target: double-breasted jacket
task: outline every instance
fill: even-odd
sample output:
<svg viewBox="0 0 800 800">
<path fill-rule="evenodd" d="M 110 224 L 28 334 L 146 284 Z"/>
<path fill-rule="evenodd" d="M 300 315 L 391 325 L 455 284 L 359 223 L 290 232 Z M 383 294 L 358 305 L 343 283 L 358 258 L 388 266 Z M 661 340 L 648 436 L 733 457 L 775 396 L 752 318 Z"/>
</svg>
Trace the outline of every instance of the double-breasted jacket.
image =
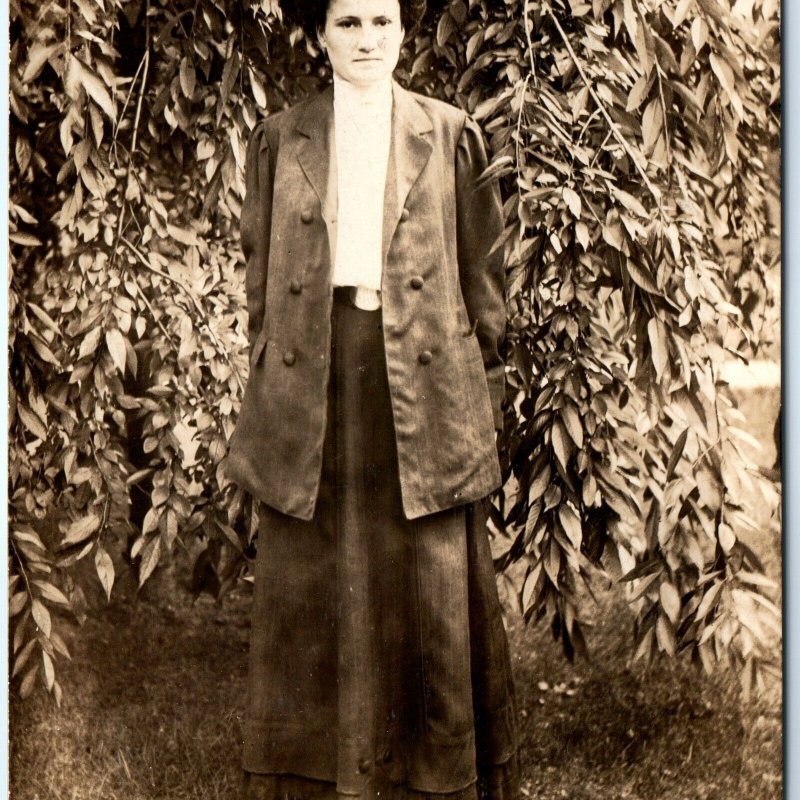
<svg viewBox="0 0 800 800">
<path fill-rule="evenodd" d="M 501 248 L 492 248 L 504 228 L 497 184 L 477 181 L 488 164 L 482 136 L 475 122 L 459 108 L 409 92 L 394 82 L 391 139 L 384 200 L 382 243 L 382 323 L 404 512 L 411 519 L 484 497 L 499 485 L 500 476 L 494 431 L 500 424 L 505 370 L 499 351 L 505 328 L 504 272 Z M 251 134 L 246 156 L 246 193 L 241 215 L 241 242 L 246 261 L 246 286 L 250 348 L 250 373 L 226 465 L 227 475 L 259 500 L 284 513 L 306 520 L 313 516 L 320 481 L 327 408 L 326 400 L 331 358 L 332 257 L 336 241 L 336 189 L 332 86 L 317 96 L 259 122 Z"/>
</svg>

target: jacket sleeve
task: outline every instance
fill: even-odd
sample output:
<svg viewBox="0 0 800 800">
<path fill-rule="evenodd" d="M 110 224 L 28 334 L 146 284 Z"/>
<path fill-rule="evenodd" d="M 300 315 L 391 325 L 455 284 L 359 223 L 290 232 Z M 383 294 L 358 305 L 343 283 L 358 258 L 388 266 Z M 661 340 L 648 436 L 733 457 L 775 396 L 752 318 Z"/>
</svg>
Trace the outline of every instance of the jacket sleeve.
<svg viewBox="0 0 800 800">
<path fill-rule="evenodd" d="M 488 162 L 482 134 L 477 124 L 468 116 L 459 138 L 456 151 L 457 211 L 457 241 L 460 284 L 471 325 L 475 329 L 481 349 L 492 405 L 495 428 L 502 428 L 502 414 L 501 405 L 504 395 L 504 364 L 500 354 L 500 347 L 505 336 L 506 314 L 504 291 L 504 264 L 502 247 L 490 254 L 495 241 L 503 231 L 502 207 L 497 180 L 478 186 L 478 178 L 487 166 Z"/>
<path fill-rule="evenodd" d="M 241 247 L 246 261 L 246 273 L 245 277 L 248 318 L 248 336 L 251 352 L 257 337 L 265 323 L 267 272 L 271 229 L 273 180 L 269 145 L 262 121 L 254 128 L 249 138 L 245 164 L 245 176 L 246 190 L 240 218 Z"/>
</svg>

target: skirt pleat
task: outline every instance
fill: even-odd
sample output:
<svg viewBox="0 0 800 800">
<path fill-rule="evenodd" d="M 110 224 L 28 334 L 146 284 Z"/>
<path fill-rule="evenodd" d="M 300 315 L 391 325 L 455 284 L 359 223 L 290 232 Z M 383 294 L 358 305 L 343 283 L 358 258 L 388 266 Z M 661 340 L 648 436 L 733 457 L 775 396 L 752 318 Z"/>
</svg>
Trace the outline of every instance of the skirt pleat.
<svg viewBox="0 0 800 800">
<path fill-rule="evenodd" d="M 245 800 L 334 800 L 339 796 L 410 798 L 447 795 L 460 800 L 514 800 L 518 787 L 517 730 L 509 652 L 500 610 L 482 503 L 468 504 L 409 521 L 403 513 L 380 312 L 355 308 L 338 289 L 332 315 L 332 354 L 321 484 L 314 519 L 305 522 L 261 505 L 254 588 L 243 767 Z"/>
</svg>

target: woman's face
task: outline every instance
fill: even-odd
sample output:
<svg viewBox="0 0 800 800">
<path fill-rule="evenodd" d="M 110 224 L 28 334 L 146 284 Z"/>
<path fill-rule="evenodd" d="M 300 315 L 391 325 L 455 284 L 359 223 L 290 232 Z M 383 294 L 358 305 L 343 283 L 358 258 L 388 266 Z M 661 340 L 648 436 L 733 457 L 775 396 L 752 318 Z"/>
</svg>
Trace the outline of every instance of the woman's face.
<svg viewBox="0 0 800 800">
<path fill-rule="evenodd" d="M 325 26 L 319 33 L 319 40 L 326 49 L 332 67 L 337 76 L 355 85 L 366 86 L 387 78 L 391 75 L 397 63 L 404 33 L 401 23 L 399 0 L 330 0 L 327 11 Z"/>
</svg>

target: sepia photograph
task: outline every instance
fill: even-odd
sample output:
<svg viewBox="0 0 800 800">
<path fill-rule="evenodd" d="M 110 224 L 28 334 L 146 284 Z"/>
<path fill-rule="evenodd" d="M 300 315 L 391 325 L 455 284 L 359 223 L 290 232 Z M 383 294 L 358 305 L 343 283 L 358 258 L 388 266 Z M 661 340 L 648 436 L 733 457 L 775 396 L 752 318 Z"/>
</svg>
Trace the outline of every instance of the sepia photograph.
<svg viewBox="0 0 800 800">
<path fill-rule="evenodd" d="M 8 786 L 12 800 L 776 800 L 784 796 L 783 701 L 781 3 L 766 0 L 11 0 L 9 7 L 8 240 Z"/>
</svg>

